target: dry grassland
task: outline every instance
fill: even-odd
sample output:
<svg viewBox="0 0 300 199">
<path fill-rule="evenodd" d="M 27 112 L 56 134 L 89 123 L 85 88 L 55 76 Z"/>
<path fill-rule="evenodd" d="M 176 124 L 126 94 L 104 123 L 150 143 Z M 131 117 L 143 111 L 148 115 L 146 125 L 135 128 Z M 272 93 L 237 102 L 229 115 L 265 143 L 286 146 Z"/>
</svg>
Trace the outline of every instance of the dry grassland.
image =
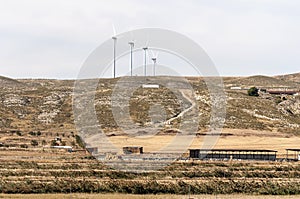
<svg viewBox="0 0 300 199">
<path fill-rule="evenodd" d="M 296 136 L 288 136 L 280 133 L 274 132 L 267 132 L 251 130 L 232 130 L 226 129 L 222 132 L 225 134 L 232 134 L 228 136 L 211 137 L 211 139 L 216 142 L 214 148 L 227 149 L 261 149 L 278 150 L 278 158 L 284 158 L 286 154 L 285 148 L 299 148 L 300 137 Z M 123 136 L 115 136 L 109 138 L 112 143 L 119 147 L 128 146 L 143 146 L 145 152 L 152 152 L 158 150 L 158 146 L 163 147 L 171 143 L 175 136 L 176 135 L 159 135 L 148 138 L 138 138 Z M 189 148 L 201 148 L 204 140 L 205 136 L 198 136 L 193 139 L 193 142 Z"/>
<path fill-rule="evenodd" d="M 24 195 L 20 194 L 11 195 L 7 194 L 0 194 L 0 198 L 15 199 L 38 199 L 42 198 L 53 199 L 187 199 L 190 197 L 186 195 L 143 195 L 121 194 L 28 194 Z M 234 195 L 191 195 L 190 198 L 197 199 L 298 199 L 300 196 L 296 195 L 297 196 L 269 196 L 247 195 L 236 195 L 232 194 Z"/>
</svg>

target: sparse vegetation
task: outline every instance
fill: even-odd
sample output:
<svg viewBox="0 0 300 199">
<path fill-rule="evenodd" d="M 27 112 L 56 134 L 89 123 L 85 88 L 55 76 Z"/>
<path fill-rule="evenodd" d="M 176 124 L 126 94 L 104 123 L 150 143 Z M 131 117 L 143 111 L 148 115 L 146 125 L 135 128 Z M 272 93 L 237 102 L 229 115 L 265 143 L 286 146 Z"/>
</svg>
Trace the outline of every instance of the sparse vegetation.
<svg viewBox="0 0 300 199">
<path fill-rule="evenodd" d="M 56 141 L 57 140 L 51 140 L 51 146 L 57 146 L 58 145 Z"/>
<path fill-rule="evenodd" d="M 31 131 L 28 133 L 33 136 L 37 135 L 34 133 L 36 132 Z"/>
<path fill-rule="evenodd" d="M 71 146 L 74 146 L 72 147 L 76 146 L 76 143 L 74 141 L 71 141 Z"/>
<path fill-rule="evenodd" d="M 40 131 L 34 132 L 35 131 L 31 131 L 28 133 L 32 136 L 41 136 L 42 133 Z"/>
<path fill-rule="evenodd" d="M 79 135 L 75 135 L 76 142 L 78 145 L 79 146 L 82 148 L 85 148 L 85 146 L 84 142 Z"/>
<path fill-rule="evenodd" d="M 34 146 L 38 146 L 38 141 L 36 140 L 31 140 L 31 145 Z"/>
<path fill-rule="evenodd" d="M 22 133 L 19 131 L 18 131 L 15 133 L 19 136 L 22 136 Z"/>
<path fill-rule="evenodd" d="M 282 102 L 283 101 L 281 97 L 279 96 L 275 98 L 275 103 L 278 104 Z"/>
<path fill-rule="evenodd" d="M 42 146 L 45 146 L 47 144 L 46 140 L 42 140 Z"/>
<path fill-rule="evenodd" d="M 68 193 L 72 192 L 83 193 L 115 193 L 148 194 L 189 194 L 230 194 L 234 193 L 255 194 L 286 195 L 300 194 L 299 186 L 300 182 L 297 180 L 300 176 L 300 167 L 298 163 L 293 165 L 287 164 L 248 162 L 240 163 L 220 162 L 176 163 L 158 172 L 142 173 L 131 173 L 111 170 L 107 168 L 103 171 L 103 165 L 98 163 L 93 159 L 87 159 L 82 156 L 82 159 L 77 163 L 65 161 L 61 162 L 56 166 L 51 162 L 39 162 L 21 161 L 15 162 L 11 161 L 6 163 L 6 165 L 19 170 L 18 171 L 1 169 L 5 165 L 0 165 L 0 174 L 3 176 L 0 182 L 0 191 L 3 193 Z M 17 177 L 24 178 L 22 183 L 13 180 Z M 34 167 L 34 172 L 31 171 Z M 43 181 L 38 180 L 43 178 Z"/>
</svg>

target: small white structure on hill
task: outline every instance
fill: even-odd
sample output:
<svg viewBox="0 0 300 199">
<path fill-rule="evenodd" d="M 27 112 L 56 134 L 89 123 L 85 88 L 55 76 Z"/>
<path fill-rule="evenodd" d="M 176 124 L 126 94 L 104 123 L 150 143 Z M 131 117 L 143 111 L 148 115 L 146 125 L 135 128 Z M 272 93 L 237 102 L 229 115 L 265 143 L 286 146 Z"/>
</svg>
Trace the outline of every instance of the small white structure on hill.
<svg viewBox="0 0 300 199">
<path fill-rule="evenodd" d="M 229 88 L 232 90 L 241 90 L 243 88 L 240 87 L 234 86 Z"/>
<path fill-rule="evenodd" d="M 65 149 L 69 152 L 72 152 L 72 147 L 70 146 L 51 146 L 51 148 L 61 149 Z"/>
<path fill-rule="evenodd" d="M 157 84 L 144 84 L 143 83 L 142 88 L 155 88 L 155 89 L 159 88 L 159 85 Z"/>
</svg>

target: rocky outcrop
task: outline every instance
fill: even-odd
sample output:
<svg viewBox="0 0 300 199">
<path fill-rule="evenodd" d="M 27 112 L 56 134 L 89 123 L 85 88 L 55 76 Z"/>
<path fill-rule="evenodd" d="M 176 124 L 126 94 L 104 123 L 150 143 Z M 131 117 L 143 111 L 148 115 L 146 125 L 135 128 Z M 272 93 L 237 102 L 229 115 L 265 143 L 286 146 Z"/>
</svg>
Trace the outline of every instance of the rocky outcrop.
<svg viewBox="0 0 300 199">
<path fill-rule="evenodd" d="M 293 98 L 286 100 L 285 100 L 278 104 L 278 107 L 281 112 L 286 115 L 300 115 L 300 97 L 293 97 Z"/>
</svg>

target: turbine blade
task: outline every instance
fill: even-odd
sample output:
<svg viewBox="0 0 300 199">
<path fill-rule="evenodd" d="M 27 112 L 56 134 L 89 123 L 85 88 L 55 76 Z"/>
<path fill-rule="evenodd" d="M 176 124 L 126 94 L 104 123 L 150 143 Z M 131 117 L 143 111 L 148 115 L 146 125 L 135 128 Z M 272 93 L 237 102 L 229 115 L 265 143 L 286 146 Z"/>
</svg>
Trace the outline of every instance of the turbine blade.
<svg viewBox="0 0 300 199">
<path fill-rule="evenodd" d="M 146 39 L 147 37 L 146 43 L 146 47 L 148 47 L 149 43 L 149 34 L 147 34 L 147 35 Z"/>
<path fill-rule="evenodd" d="M 158 58 L 159 52 L 158 50 L 155 57 Z"/>
<path fill-rule="evenodd" d="M 155 57 L 154 53 L 150 48 L 150 51 L 152 55 L 152 57 Z"/>
<path fill-rule="evenodd" d="M 147 53 L 148 60 L 150 60 L 150 64 L 152 59 L 152 58 L 150 54 L 151 53 Z M 149 51 L 149 50 L 148 49 L 148 51 Z"/>
<path fill-rule="evenodd" d="M 116 36 L 116 31 L 114 23 L 112 23 L 113 35 L 114 36 Z"/>
</svg>

